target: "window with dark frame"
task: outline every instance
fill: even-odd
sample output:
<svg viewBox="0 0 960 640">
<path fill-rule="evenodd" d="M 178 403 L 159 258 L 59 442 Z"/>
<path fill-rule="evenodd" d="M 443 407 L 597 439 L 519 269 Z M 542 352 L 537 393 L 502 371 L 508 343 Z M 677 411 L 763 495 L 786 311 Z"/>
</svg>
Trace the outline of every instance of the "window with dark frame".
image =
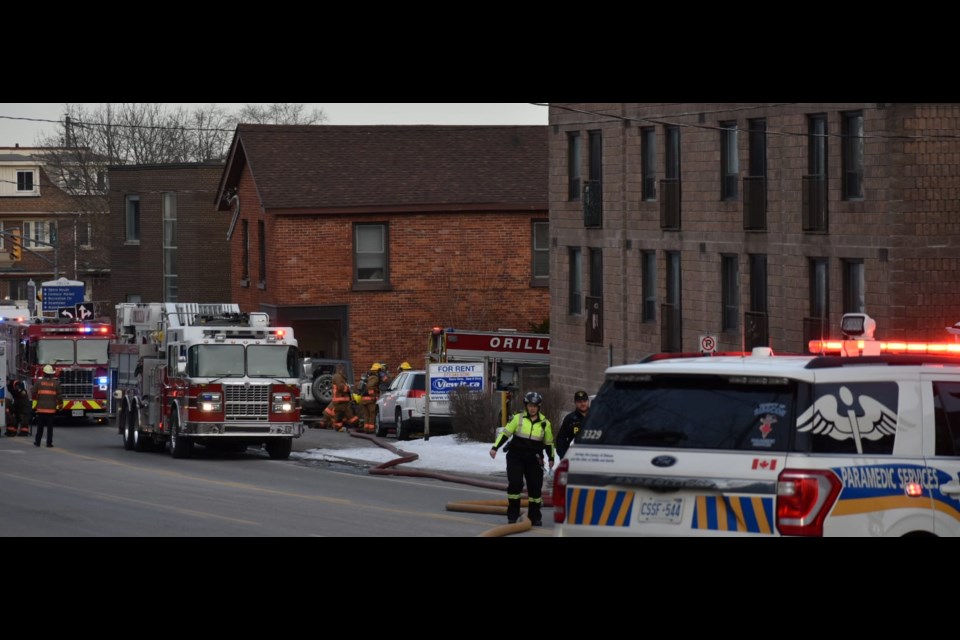
<svg viewBox="0 0 960 640">
<path fill-rule="evenodd" d="M 842 260 L 843 268 L 843 301 L 844 305 L 843 313 L 865 313 L 865 279 L 864 264 L 862 260 L 850 259 Z"/>
<path fill-rule="evenodd" d="M 589 248 L 590 269 L 589 280 L 590 293 L 586 301 L 586 332 L 585 339 L 588 344 L 603 344 L 603 261 L 601 248 Z"/>
<path fill-rule="evenodd" d="M 665 166 L 665 178 L 670 181 L 679 181 L 680 177 L 680 128 L 676 126 L 665 126 L 666 147 Z"/>
<path fill-rule="evenodd" d="M 811 318 L 820 319 L 826 321 L 829 317 L 829 283 L 828 258 L 809 258 L 809 270 L 810 300 L 809 313 Z"/>
<path fill-rule="evenodd" d="M 178 297 L 178 244 L 177 221 L 177 194 L 173 192 L 163 192 L 161 196 L 162 217 L 163 225 L 163 260 L 164 282 L 164 302 L 176 302 Z"/>
<path fill-rule="evenodd" d="M 739 255 L 722 255 L 721 259 L 722 311 L 722 331 L 734 331 L 739 329 L 740 293 L 739 284 Z"/>
<path fill-rule="evenodd" d="M 387 223 L 355 223 L 354 228 L 354 288 L 360 290 L 382 290 L 390 288 L 389 252 L 389 229 Z"/>
<path fill-rule="evenodd" d="M 643 127 L 641 130 L 641 155 L 642 187 L 642 198 L 646 201 L 655 201 L 657 196 L 656 179 L 656 131 L 654 127 Z"/>
<path fill-rule="evenodd" d="M 567 137 L 568 145 L 568 200 L 573 201 L 580 200 L 581 188 L 581 137 L 579 132 L 569 132 Z"/>
<path fill-rule="evenodd" d="M 828 124 L 825 114 L 808 115 L 807 122 L 807 136 L 808 160 L 807 175 L 803 175 L 803 231 L 827 232 L 828 172 L 827 168 L 828 156 Z"/>
<path fill-rule="evenodd" d="M 532 286 L 549 286 L 549 260 L 550 256 L 549 245 L 549 222 L 545 220 L 532 221 Z"/>
<path fill-rule="evenodd" d="M 864 195 L 863 187 L 864 165 L 864 120 L 861 112 L 848 112 L 842 114 L 842 147 L 843 183 L 842 187 L 844 199 L 853 200 L 863 199 Z"/>
<path fill-rule="evenodd" d="M 34 189 L 34 171 L 17 171 L 17 191 L 27 191 L 32 192 Z"/>
<path fill-rule="evenodd" d="M 750 311 L 765 314 L 768 312 L 767 276 L 767 256 L 764 254 L 750 254 L 749 258 L 750 262 Z"/>
<path fill-rule="evenodd" d="M 125 218 L 126 242 L 131 243 L 139 243 L 140 239 L 140 195 L 128 195 L 126 198 L 126 213 Z"/>
<path fill-rule="evenodd" d="M 728 201 L 737 199 L 739 195 L 739 172 L 738 131 L 736 121 L 719 123 L 721 139 L 721 200 Z"/>
<path fill-rule="evenodd" d="M 657 293 L 657 272 L 656 251 L 643 251 L 641 264 L 642 272 L 642 322 L 647 323 L 651 323 L 656 321 Z"/>
<path fill-rule="evenodd" d="M 267 266 L 266 253 L 265 221 L 261 220 L 258 220 L 259 266 L 259 288 L 265 288 L 266 282 L 266 264 Z"/>
<path fill-rule="evenodd" d="M 246 218 L 241 220 L 242 263 L 241 284 L 244 286 L 248 286 L 250 277 L 249 274 L 249 250 L 250 246 L 249 227 L 249 222 Z"/>
<path fill-rule="evenodd" d="M 583 310 L 583 293 L 582 289 L 583 277 L 582 252 L 581 247 L 568 247 L 568 262 L 569 274 L 568 297 L 568 311 L 569 315 L 580 315 Z"/>
<path fill-rule="evenodd" d="M 603 294 L 603 253 L 601 248 L 591 248 L 589 253 L 590 261 L 590 295 L 594 297 L 602 298 Z"/>
</svg>

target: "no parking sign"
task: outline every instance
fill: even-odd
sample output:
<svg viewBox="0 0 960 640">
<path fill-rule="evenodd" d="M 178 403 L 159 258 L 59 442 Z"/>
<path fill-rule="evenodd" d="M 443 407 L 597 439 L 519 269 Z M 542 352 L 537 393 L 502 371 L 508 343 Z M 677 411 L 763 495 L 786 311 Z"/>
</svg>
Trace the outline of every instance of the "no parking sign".
<svg viewBox="0 0 960 640">
<path fill-rule="evenodd" d="M 717 339 L 715 335 L 705 334 L 699 336 L 700 353 L 715 353 L 717 346 Z"/>
</svg>

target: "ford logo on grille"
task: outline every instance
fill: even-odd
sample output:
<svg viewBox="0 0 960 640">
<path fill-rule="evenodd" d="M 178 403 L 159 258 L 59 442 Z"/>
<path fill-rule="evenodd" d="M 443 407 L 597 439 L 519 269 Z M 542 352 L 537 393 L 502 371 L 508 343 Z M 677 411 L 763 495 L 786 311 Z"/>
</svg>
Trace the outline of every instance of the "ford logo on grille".
<svg viewBox="0 0 960 640">
<path fill-rule="evenodd" d="M 663 456 L 658 456 L 652 460 L 652 464 L 657 467 L 670 467 L 677 463 L 677 459 L 671 456 L 665 455 Z"/>
</svg>

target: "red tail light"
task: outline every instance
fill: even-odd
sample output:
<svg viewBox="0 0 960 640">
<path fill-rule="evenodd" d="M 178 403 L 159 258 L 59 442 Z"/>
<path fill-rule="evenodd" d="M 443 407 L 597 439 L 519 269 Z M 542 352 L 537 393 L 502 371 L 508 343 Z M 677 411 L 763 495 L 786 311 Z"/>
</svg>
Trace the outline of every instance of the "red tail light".
<svg viewBox="0 0 960 640">
<path fill-rule="evenodd" d="M 562 523 L 566 520 L 565 506 L 567 479 L 569 468 L 569 461 L 565 459 L 561 460 L 554 472 L 554 482 L 552 496 L 552 503 L 555 523 Z"/>
<path fill-rule="evenodd" d="M 408 390 L 408 398 L 417 398 L 424 397 L 426 394 L 425 390 Z"/>
<path fill-rule="evenodd" d="M 831 470 L 807 470 L 785 469 L 778 478 L 776 507 L 777 527 L 782 535 L 809 536 L 823 536 L 823 524 L 839 495 L 842 486 L 838 477 Z"/>
</svg>

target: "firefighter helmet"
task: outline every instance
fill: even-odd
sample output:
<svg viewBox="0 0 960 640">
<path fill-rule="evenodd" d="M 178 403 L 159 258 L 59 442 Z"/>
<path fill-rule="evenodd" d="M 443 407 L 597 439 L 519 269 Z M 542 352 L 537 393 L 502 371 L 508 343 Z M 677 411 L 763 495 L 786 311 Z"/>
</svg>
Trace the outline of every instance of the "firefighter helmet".
<svg viewBox="0 0 960 640">
<path fill-rule="evenodd" d="M 374 362 L 371 366 L 370 371 L 380 371 L 382 367 L 380 363 L 379 363 Z"/>
<path fill-rule="evenodd" d="M 43 373 L 49 375 L 53 375 L 55 372 L 54 368 L 49 364 L 48 364 L 43 367 Z"/>
<path fill-rule="evenodd" d="M 411 370 L 412 366 L 407 362 L 405 361 L 399 365 L 399 369 L 404 371 Z"/>
<path fill-rule="evenodd" d="M 543 398 L 541 394 L 535 391 L 531 391 L 524 396 L 524 400 L 525 404 L 534 404 L 538 406 L 542 405 Z"/>
</svg>

